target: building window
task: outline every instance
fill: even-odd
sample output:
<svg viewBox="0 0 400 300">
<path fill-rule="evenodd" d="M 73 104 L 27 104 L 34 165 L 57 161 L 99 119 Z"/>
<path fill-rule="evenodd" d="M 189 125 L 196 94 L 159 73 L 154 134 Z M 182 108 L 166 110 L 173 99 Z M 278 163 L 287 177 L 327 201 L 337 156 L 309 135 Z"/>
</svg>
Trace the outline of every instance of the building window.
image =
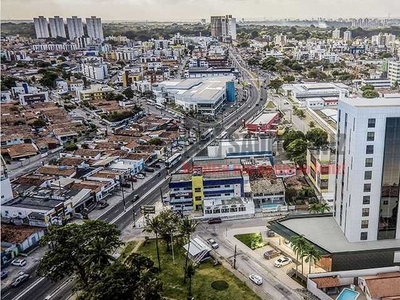
<svg viewBox="0 0 400 300">
<path fill-rule="evenodd" d="M 221 213 L 229 213 L 229 208 L 223 208 L 221 211 Z"/>
<path fill-rule="evenodd" d="M 366 158 L 365 161 L 365 167 L 372 167 L 373 165 L 373 158 Z"/>
<path fill-rule="evenodd" d="M 220 209 L 218 208 L 216 209 L 214 209 L 213 213 L 215 214 L 219 214 L 220 213 Z"/>
<path fill-rule="evenodd" d="M 371 192 L 371 184 L 364 184 L 364 188 L 363 191 L 366 192 Z"/>
<path fill-rule="evenodd" d="M 205 210 L 205 214 L 212 214 L 212 210 Z"/>
<path fill-rule="evenodd" d="M 230 187 L 230 185 L 225 185 L 225 187 Z"/>
<path fill-rule="evenodd" d="M 362 217 L 368 217 L 369 215 L 369 208 L 363 208 L 362 211 Z"/>
<path fill-rule="evenodd" d="M 368 128 L 375 128 L 376 119 L 372 118 L 368 119 Z"/>
<path fill-rule="evenodd" d="M 232 207 L 231 209 L 230 207 L 230 212 L 237 212 L 237 208 L 236 207 Z"/>
<path fill-rule="evenodd" d="M 361 228 L 364 229 L 368 228 L 369 222 L 368 220 L 362 220 L 361 223 Z"/>
<path fill-rule="evenodd" d="M 370 196 L 363 196 L 363 205 L 369 205 L 370 203 Z"/>
<path fill-rule="evenodd" d="M 196 196 L 195 199 L 195 201 L 201 201 L 201 196 Z"/>
<path fill-rule="evenodd" d="M 364 178 L 364 180 L 371 180 L 372 178 L 372 171 L 365 171 Z"/>
<path fill-rule="evenodd" d="M 240 206 L 239 209 L 239 211 L 246 211 L 246 207 L 244 206 Z"/>
<path fill-rule="evenodd" d="M 195 188 L 195 192 L 201 192 L 201 188 Z"/>
<path fill-rule="evenodd" d="M 387 200 L 383 200 L 382 204 L 384 205 L 388 205 L 389 203 L 389 201 Z"/>
<path fill-rule="evenodd" d="M 366 148 L 366 154 L 373 154 L 374 152 L 374 146 L 372 145 L 367 145 Z"/>
<path fill-rule="evenodd" d="M 360 239 L 361 240 L 367 240 L 368 238 L 368 233 L 366 232 L 361 232 Z"/>
<path fill-rule="evenodd" d="M 225 193 L 225 196 L 230 196 L 232 194 L 228 193 Z"/>
<path fill-rule="evenodd" d="M 367 132 L 367 141 L 374 141 L 375 133 L 376 132 Z"/>
</svg>

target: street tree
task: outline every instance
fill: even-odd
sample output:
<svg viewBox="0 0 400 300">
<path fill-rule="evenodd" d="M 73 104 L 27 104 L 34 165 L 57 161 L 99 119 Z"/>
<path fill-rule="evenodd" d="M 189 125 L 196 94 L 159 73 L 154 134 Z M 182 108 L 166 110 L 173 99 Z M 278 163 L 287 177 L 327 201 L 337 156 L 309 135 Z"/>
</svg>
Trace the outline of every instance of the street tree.
<svg viewBox="0 0 400 300">
<path fill-rule="evenodd" d="M 184 273 L 184 277 L 183 282 L 186 283 L 187 274 L 187 270 L 189 257 L 189 252 L 191 240 L 191 236 L 195 231 L 198 224 L 197 222 L 187 217 L 185 217 L 184 219 L 183 217 L 180 227 L 180 231 L 183 236 L 185 236 L 188 244 L 188 247 L 185 260 Z"/>
<path fill-rule="evenodd" d="M 375 90 L 365 90 L 364 92 L 363 90 L 362 97 L 365 98 L 375 98 L 379 97 L 379 93 Z"/>
<path fill-rule="evenodd" d="M 156 237 L 156 250 L 157 254 L 158 268 L 160 272 L 161 270 L 161 265 L 159 249 L 159 235 L 161 231 L 161 224 L 162 224 L 160 219 L 159 216 L 155 216 L 153 219 L 147 218 L 146 222 L 146 226 L 143 230 L 143 232 L 154 233 Z"/>
<path fill-rule="evenodd" d="M 41 244 L 50 247 L 40 262 L 37 270 L 38 276 L 45 276 L 54 281 L 58 281 L 66 276 L 76 275 L 78 280 L 78 286 L 84 289 L 89 286 L 91 279 L 104 267 L 110 265 L 111 261 L 108 255 L 114 252 L 121 244 L 119 237 L 120 232 L 116 229 L 115 225 L 109 224 L 105 222 L 97 220 L 88 220 L 81 225 L 75 224 L 71 224 L 60 226 L 53 225 L 48 228 L 48 234 L 42 238 Z"/>
<path fill-rule="evenodd" d="M 296 255 L 296 259 L 298 262 L 301 257 L 302 273 L 303 274 L 304 261 L 303 258 L 307 248 L 309 244 L 310 243 L 306 240 L 304 235 L 296 235 L 298 236 L 293 236 L 290 240 L 292 247 L 293 250 Z M 298 272 L 298 265 L 296 262 L 296 276 Z"/>
<path fill-rule="evenodd" d="M 306 153 L 308 145 L 306 141 L 302 139 L 297 139 L 295 140 L 289 144 L 286 151 L 289 159 L 293 161 L 300 166 L 304 166 L 306 162 Z"/>
<path fill-rule="evenodd" d="M 306 132 L 306 139 L 310 142 L 311 142 L 314 147 L 318 147 L 319 148 L 328 145 L 328 135 L 326 131 L 320 128 L 313 128 Z"/>
<path fill-rule="evenodd" d="M 308 273 L 310 274 L 312 269 L 312 265 L 315 265 L 321 258 L 321 252 L 314 247 L 314 246 L 310 244 L 308 248 L 306 250 L 304 254 L 305 254 L 305 262 L 308 263 L 309 263 L 309 271 Z"/>
<path fill-rule="evenodd" d="M 283 84 L 283 81 L 279 79 L 272 79 L 269 84 L 268 87 L 269 87 L 275 90 L 275 91 L 277 94 L 280 88 Z"/>
</svg>

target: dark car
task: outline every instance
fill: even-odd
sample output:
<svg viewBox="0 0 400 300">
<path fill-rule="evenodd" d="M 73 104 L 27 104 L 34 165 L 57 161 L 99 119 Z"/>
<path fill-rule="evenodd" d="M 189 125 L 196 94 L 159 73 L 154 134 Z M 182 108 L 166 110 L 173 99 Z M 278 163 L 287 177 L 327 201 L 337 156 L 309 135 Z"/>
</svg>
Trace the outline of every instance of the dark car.
<svg viewBox="0 0 400 300">
<path fill-rule="evenodd" d="M 100 202 L 99 205 L 99 209 L 103 209 L 109 206 L 109 203 L 105 202 Z"/>
<path fill-rule="evenodd" d="M 131 184 L 129 183 L 121 183 L 120 185 L 122 186 L 120 187 L 129 188 L 131 187 Z"/>
<path fill-rule="evenodd" d="M 1 279 L 4 279 L 8 277 L 8 272 L 6 271 L 1 271 Z"/>
<path fill-rule="evenodd" d="M 208 224 L 217 224 L 222 223 L 222 219 L 220 218 L 213 218 L 209 220 L 208 219 Z"/>
<path fill-rule="evenodd" d="M 154 166 L 155 168 L 160 169 L 161 167 L 161 165 L 159 164 L 155 164 Z"/>
<path fill-rule="evenodd" d="M 133 195 L 132 202 L 138 201 L 137 200 L 141 197 L 137 194 L 134 194 L 136 195 Z"/>
<path fill-rule="evenodd" d="M 16 287 L 18 286 L 29 279 L 30 277 L 30 275 L 28 274 L 23 274 L 21 275 L 14 280 L 11 284 L 12 287 Z"/>
<path fill-rule="evenodd" d="M 131 177 L 129 177 L 128 180 L 133 182 L 137 182 L 137 178 L 133 176 Z"/>
<path fill-rule="evenodd" d="M 156 171 L 152 168 L 148 167 L 147 167 L 145 169 L 146 172 L 149 172 L 152 173 Z"/>
</svg>

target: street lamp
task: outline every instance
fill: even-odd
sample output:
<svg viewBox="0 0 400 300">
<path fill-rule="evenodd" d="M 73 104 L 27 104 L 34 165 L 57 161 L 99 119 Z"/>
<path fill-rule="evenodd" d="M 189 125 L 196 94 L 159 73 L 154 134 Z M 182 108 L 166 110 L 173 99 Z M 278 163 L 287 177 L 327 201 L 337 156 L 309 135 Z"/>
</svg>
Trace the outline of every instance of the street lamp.
<svg viewBox="0 0 400 300">
<path fill-rule="evenodd" d="M 134 210 L 133 208 L 133 228 L 137 227 L 136 226 L 136 215 L 137 215 L 135 211 Z"/>
</svg>

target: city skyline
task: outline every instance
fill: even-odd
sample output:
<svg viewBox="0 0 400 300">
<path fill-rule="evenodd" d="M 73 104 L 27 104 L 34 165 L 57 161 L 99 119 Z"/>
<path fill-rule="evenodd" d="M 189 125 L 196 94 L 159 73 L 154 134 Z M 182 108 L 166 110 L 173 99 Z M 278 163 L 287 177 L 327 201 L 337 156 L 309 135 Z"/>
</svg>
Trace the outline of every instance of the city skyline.
<svg viewBox="0 0 400 300">
<path fill-rule="evenodd" d="M 172 20 L 193 20 L 207 18 L 212 15 L 224 15 L 228 13 L 233 15 L 237 18 L 254 19 L 280 19 L 289 18 L 293 19 L 330 18 L 350 18 L 373 17 L 383 18 L 392 17 L 400 17 L 400 15 L 393 15 L 393 12 L 400 12 L 400 3 L 388 0 L 379 1 L 375 0 L 354 0 L 350 2 L 343 0 L 334 1 L 314 0 L 297 1 L 293 0 L 247 0 L 243 1 L 237 0 L 232 1 L 224 0 L 207 0 L 200 2 L 191 0 L 187 1 L 178 0 L 174 1 L 148 0 L 144 1 L 134 0 L 123 1 L 119 0 L 108 1 L 104 0 L 97 1 L 91 0 L 80 1 L 74 0 L 66 2 L 62 0 L 2 0 L 1 20 L 28 20 L 39 15 L 50 16 L 55 16 L 59 15 L 64 18 L 71 15 L 77 15 L 84 18 L 96 15 L 105 20 L 130 20 L 134 21 L 145 20 L 163 21 Z M 113 10 L 109 9 L 112 4 Z"/>
</svg>

